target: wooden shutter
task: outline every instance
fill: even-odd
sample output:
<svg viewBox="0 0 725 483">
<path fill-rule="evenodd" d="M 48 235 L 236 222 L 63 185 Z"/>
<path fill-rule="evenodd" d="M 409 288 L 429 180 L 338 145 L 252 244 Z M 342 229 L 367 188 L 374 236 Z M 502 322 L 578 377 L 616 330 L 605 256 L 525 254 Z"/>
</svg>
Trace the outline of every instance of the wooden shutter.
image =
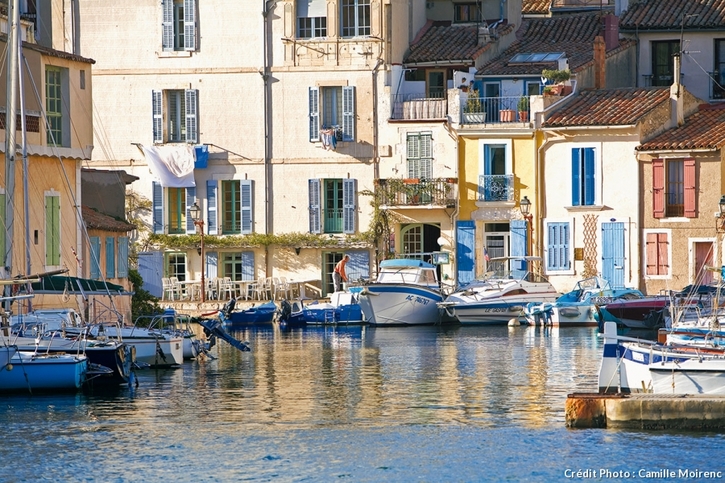
<svg viewBox="0 0 725 483">
<path fill-rule="evenodd" d="M 159 182 L 153 181 L 152 184 L 152 200 L 153 222 L 153 233 L 158 234 L 164 234 L 163 215 L 163 188 Z"/>
<path fill-rule="evenodd" d="M 346 266 L 346 273 L 349 280 L 369 279 L 370 275 L 370 253 L 366 250 L 352 250 L 347 252 L 351 257 Z"/>
<path fill-rule="evenodd" d="M 321 203 L 320 199 L 321 195 L 321 179 L 308 179 L 309 205 L 309 229 L 310 233 L 321 233 Z"/>
<path fill-rule="evenodd" d="M 652 159 L 652 175 L 653 197 L 653 214 L 654 218 L 664 218 L 665 214 L 665 192 L 664 187 L 665 183 L 664 160 L 662 159 Z"/>
<path fill-rule="evenodd" d="M 116 277 L 115 270 L 115 239 L 112 237 L 106 237 L 105 250 L 106 278 L 110 279 Z"/>
<path fill-rule="evenodd" d="M 527 222 L 524 220 L 510 220 L 510 229 L 511 257 L 522 257 L 528 255 L 527 237 L 529 230 Z M 513 260 L 512 263 L 511 270 L 514 274 L 514 277 L 527 269 L 527 265 L 525 261 L 521 260 Z"/>
<path fill-rule="evenodd" d="M 579 206 L 582 204 L 581 187 L 581 181 L 582 177 L 581 168 L 581 148 L 572 148 L 572 155 L 571 163 L 572 167 L 572 206 Z"/>
<path fill-rule="evenodd" d="M 456 279 L 459 286 L 466 284 L 475 279 L 475 221 L 469 220 L 456 221 L 456 249 L 455 253 L 456 261 Z"/>
<path fill-rule="evenodd" d="M 355 134 L 354 130 L 355 124 L 355 95 L 354 97 L 355 88 L 350 86 L 342 87 L 342 104 L 343 122 L 342 126 L 343 130 L 343 141 L 355 141 Z"/>
<path fill-rule="evenodd" d="M 60 266 L 60 200 L 59 196 L 45 196 L 46 206 L 46 265 L 51 266 Z"/>
<path fill-rule="evenodd" d="M 174 30 L 173 26 L 174 14 L 173 10 L 174 4 L 173 0 L 162 0 L 162 49 L 165 51 L 174 50 Z"/>
<path fill-rule="evenodd" d="M 198 143 L 198 90 L 192 89 L 188 89 L 184 91 L 185 95 L 185 110 L 186 134 L 185 141 L 188 143 Z"/>
<path fill-rule="evenodd" d="M 356 204 L 357 194 L 357 179 L 343 179 L 343 232 L 346 234 L 354 234 L 356 231 L 356 220 L 357 208 Z"/>
<path fill-rule="evenodd" d="M 695 218 L 697 215 L 696 205 L 697 201 L 696 182 L 696 164 L 694 158 L 684 158 L 684 216 L 688 218 Z"/>
<path fill-rule="evenodd" d="M 186 231 L 187 234 L 193 234 L 197 231 L 192 217 L 190 213 L 190 209 L 196 201 L 195 187 L 186 188 L 185 205 Z"/>
<path fill-rule="evenodd" d="M 242 280 L 248 281 L 255 280 L 254 252 L 252 251 L 245 251 L 241 253 L 242 257 Z"/>
<path fill-rule="evenodd" d="M 546 267 L 547 271 L 555 271 L 568 270 L 570 267 L 570 253 L 569 249 L 570 227 L 568 222 L 547 223 L 547 248 L 546 252 L 547 256 L 546 263 Z"/>
<path fill-rule="evenodd" d="M 184 0 L 184 51 L 196 51 L 196 0 Z"/>
<path fill-rule="evenodd" d="M 6 227 L 6 194 L 2 193 L 0 196 L 0 226 Z M 5 236 L 0 236 L 0 260 L 1 266 L 8 266 L 5 262 L 6 256 L 6 243 Z"/>
<path fill-rule="evenodd" d="M 210 235 L 214 235 L 218 234 L 218 228 L 217 217 L 218 211 L 217 204 L 217 182 L 214 180 L 207 180 L 207 210 L 208 232 Z"/>
<path fill-rule="evenodd" d="M 240 183 L 241 218 L 241 234 L 249 234 L 253 232 L 253 180 L 241 180 Z"/>
<path fill-rule="evenodd" d="M 669 242 L 667 233 L 647 233 L 646 238 L 646 275 L 667 275 L 669 272 L 669 264 L 668 260 L 669 248 Z"/>
<path fill-rule="evenodd" d="M 163 143 L 163 115 L 162 111 L 163 101 L 163 93 L 159 90 L 152 90 L 152 112 L 153 116 L 152 120 L 153 130 L 153 143 Z"/>
<path fill-rule="evenodd" d="M 100 252 L 101 246 L 100 237 L 93 236 L 95 237 L 89 237 L 90 247 L 90 278 L 96 280 L 101 278 L 100 257 Z"/>
<path fill-rule="evenodd" d="M 320 129 L 319 120 L 319 88 L 310 86 L 308 95 L 309 99 L 309 138 L 310 142 L 317 142 L 320 140 L 319 127 Z"/>
<path fill-rule="evenodd" d="M 583 175 L 584 183 L 584 192 L 583 197 L 584 205 L 591 206 L 595 204 L 595 162 L 594 155 L 595 153 L 593 148 L 582 149 L 584 160 L 584 171 Z"/>
<path fill-rule="evenodd" d="M 128 277 L 129 245 L 129 238 L 125 236 L 118 237 L 118 254 L 117 273 L 117 277 L 122 278 Z"/>
</svg>

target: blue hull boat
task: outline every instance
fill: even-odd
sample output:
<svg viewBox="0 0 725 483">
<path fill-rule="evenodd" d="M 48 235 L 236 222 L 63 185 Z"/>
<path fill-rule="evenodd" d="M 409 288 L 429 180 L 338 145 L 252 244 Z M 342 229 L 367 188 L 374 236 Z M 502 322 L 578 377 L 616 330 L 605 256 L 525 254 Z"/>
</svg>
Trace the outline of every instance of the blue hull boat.
<svg viewBox="0 0 725 483">
<path fill-rule="evenodd" d="M 277 308 L 276 304 L 272 301 L 259 305 L 240 310 L 234 310 L 235 300 L 233 299 L 226 304 L 222 310 L 225 314 L 224 321 L 224 325 L 242 325 L 271 324 L 273 321 L 274 315 Z"/>
</svg>

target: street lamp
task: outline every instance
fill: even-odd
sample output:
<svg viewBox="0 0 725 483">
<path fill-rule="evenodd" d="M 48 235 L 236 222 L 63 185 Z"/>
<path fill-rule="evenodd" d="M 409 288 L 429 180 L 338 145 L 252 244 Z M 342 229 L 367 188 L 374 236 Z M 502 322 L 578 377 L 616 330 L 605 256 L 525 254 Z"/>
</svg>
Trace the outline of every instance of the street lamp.
<svg viewBox="0 0 725 483">
<path fill-rule="evenodd" d="M 532 255 L 531 250 L 533 235 L 534 230 L 532 220 L 533 216 L 530 212 L 531 208 L 531 202 L 526 195 L 520 201 L 520 210 L 530 229 L 530 235 L 527 241 L 527 255 Z"/>
<path fill-rule="evenodd" d="M 195 202 L 189 211 L 195 226 L 198 227 L 200 234 L 200 246 L 201 268 L 201 302 L 205 303 L 205 284 L 204 241 L 204 222 L 202 218 L 202 211 L 196 202 Z"/>
</svg>

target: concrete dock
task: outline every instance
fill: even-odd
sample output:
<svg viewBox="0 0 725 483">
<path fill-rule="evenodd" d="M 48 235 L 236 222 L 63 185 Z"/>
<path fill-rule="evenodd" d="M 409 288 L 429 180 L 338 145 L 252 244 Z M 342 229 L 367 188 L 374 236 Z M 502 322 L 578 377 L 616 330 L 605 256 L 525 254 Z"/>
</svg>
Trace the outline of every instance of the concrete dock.
<svg viewBox="0 0 725 483">
<path fill-rule="evenodd" d="M 565 406 L 566 426 L 572 428 L 606 428 L 629 429 L 697 430 L 708 431 L 725 429 L 725 397 L 700 395 L 623 394 L 576 393 L 568 395 Z"/>
</svg>

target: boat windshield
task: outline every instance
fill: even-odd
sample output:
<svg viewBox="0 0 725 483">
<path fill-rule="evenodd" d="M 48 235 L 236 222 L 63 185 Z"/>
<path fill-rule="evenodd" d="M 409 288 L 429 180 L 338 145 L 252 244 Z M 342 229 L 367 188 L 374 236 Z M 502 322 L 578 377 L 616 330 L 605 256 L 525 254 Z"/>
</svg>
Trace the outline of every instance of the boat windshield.
<svg viewBox="0 0 725 483">
<path fill-rule="evenodd" d="M 422 285 L 437 285 L 436 275 L 434 270 L 419 269 L 415 267 L 409 268 L 400 268 L 392 270 L 384 270 L 380 272 L 377 282 L 381 283 L 406 283 Z"/>
</svg>

